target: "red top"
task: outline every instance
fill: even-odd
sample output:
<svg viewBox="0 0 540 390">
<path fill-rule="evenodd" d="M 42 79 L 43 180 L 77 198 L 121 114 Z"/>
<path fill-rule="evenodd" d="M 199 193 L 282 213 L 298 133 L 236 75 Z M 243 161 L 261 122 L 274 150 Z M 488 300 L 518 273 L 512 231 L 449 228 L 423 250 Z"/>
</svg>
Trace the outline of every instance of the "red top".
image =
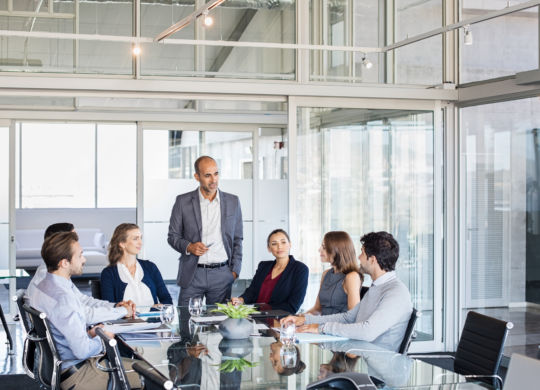
<svg viewBox="0 0 540 390">
<path fill-rule="evenodd" d="M 264 303 L 268 304 L 270 300 L 273 291 L 283 272 L 281 273 L 272 280 L 272 267 L 262 283 L 260 291 L 256 303 Z"/>
</svg>

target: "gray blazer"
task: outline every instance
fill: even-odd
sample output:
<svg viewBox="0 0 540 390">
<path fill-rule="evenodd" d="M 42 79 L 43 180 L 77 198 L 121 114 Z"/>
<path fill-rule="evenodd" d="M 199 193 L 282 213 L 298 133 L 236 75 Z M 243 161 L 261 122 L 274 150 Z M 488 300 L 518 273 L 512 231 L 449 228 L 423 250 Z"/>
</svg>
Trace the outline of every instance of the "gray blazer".
<svg viewBox="0 0 540 390">
<path fill-rule="evenodd" d="M 181 254 L 179 260 L 179 268 L 177 278 L 177 284 L 182 287 L 189 286 L 193 278 L 199 257 L 192 254 L 186 255 L 187 246 L 191 243 L 200 242 L 202 237 L 202 224 L 199 194 L 199 187 L 194 191 L 178 195 L 171 214 L 168 236 L 168 243 Z M 243 226 L 239 198 L 235 195 L 220 191 L 221 227 L 223 243 L 228 259 L 230 270 L 239 275 L 241 270 L 242 254 Z"/>
</svg>

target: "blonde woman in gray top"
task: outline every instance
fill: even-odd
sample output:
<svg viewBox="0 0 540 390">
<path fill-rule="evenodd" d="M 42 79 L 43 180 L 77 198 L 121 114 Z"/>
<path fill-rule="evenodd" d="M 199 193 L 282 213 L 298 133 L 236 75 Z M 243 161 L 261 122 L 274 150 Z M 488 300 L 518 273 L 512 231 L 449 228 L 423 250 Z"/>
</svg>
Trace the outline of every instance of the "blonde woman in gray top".
<svg viewBox="0 0 540 390">
<path fill-rule="evenodd" d="M 331 268 L 325 271 L 322 276 L 320 286 L 320 290 L 315 305 L 305 314 L 324 315 L 333 314 L 345 312 L 355 307 L 360 301 L 360 291 L 363 281 L 363 277 L 359 271 L 353 242 L 348 234 L 343 231 L 332 231 L 325 234 L 319 250 L 321 262 L 330 264 Z"/>
</svg>

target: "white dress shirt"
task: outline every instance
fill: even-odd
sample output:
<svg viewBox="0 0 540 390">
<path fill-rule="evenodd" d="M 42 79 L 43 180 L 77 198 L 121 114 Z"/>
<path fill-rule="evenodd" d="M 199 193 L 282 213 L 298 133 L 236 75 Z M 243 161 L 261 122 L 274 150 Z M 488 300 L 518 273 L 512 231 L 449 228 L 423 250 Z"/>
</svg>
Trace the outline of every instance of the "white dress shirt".
<svg viewBox="0 0 540 390">
<path fill-rule="evenodd" d="M 118 273 L 121 281 L 127 284 L 124 293 L 123 300 L 126 301 L 131 300 L 135 303 L 137 307 L 150 306 L 154 306 L 154 300 L 151 292 L 149 288 L 142 280 L 144 276 L 144 272 L 138 261 L 136 261 L 136 267 L 135 274 L 133 277 L 125 265 L 121 263 L 117 264 Z"/>
<path fill-rule="evenodd" d="M 201 212 L 202 230 L 202 235 L 201 237 L 202 243 L 209 247 L 208 251 L 199 257 L 198 264 L 204 264 L 220 263 L 228 260 L 223 243 L 221 225 L 221 211 L 219 190 L 212 202 L 204 197 L 199 188 L 199 196 Z"/>
</svg>

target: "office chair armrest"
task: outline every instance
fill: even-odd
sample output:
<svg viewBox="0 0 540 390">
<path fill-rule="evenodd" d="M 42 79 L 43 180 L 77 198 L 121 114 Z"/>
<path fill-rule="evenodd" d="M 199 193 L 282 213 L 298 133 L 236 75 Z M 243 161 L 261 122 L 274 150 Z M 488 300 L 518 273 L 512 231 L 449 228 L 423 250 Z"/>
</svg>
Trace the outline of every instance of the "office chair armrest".
<svg viewBox="0 0 540 390">
<path fill-rule="evenodd" d="M 483 375 L 470 374 L 468 375 L 463 375 L 464 377 L 469 378 L 491 378 L 495 379 L 499 381 L 501 387 L 503 386 L 503 382 L 502 378 L 498 375 L 491 375 L 487 374 Z"/>
<path fill-rule="evenodd" d="M 36 342 L 45 341 L 46 339 L 46 337 L 39 337 L 32 333 L 28 333 L 25 338 L 31 341 Z"/>
<path fill-rule="evenodd" d="M 440 359 L 447 358 L 445 359 L 451 358 L 449 359 L 455 360 L 455 356 L 451 355 L 447 355 L 441 354 L 437 355 L 433 355 L 425 354 L 427 355 L 419 354 L 407 354 L 408 357 L 415 359 L 420 358 L 420 359 L 424 358 L 429 359 L 431 358 L 436 359 Z"/>
</svg>

